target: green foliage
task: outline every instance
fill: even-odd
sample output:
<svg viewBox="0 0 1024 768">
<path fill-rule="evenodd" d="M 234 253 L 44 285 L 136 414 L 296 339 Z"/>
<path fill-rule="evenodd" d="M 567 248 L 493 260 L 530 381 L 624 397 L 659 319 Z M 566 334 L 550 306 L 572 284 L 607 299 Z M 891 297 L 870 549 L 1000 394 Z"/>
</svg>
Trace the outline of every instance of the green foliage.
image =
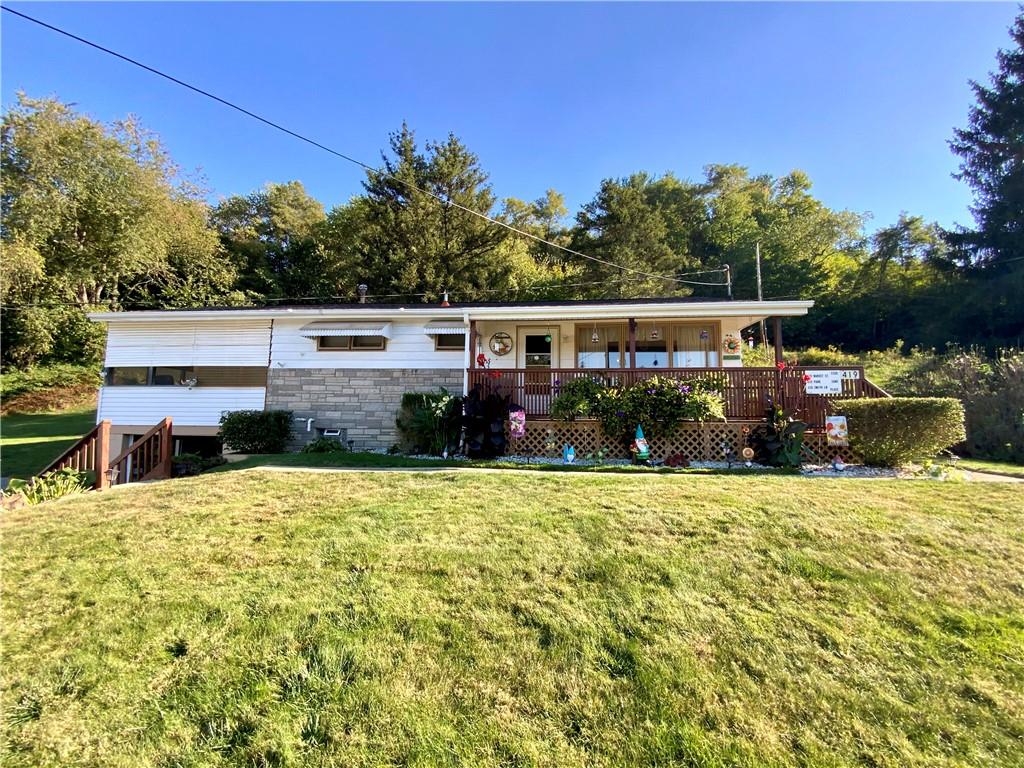
<svg viewBox="0 0 1024 768">
<path fill-rule="evenodd" d="M 4 496 L 12 496 L 23 495 L 29 504 L 36 504 L 55 499 L 72 494 L 84 492 L 92 487 L 93 481 L 88 473 L 76 470 L 69 467 L 54 471 L 27 481 L 16 478 L 11 479 L 7 488 L 4 492 Z"/>
<path fill-rule="evenodd" d="M 867 464 L 885 466 L 899 466 L 915 460 L 927 459 L 965 439 L 964 410 L 961 402 L 953 398 L 911 398 L 896 397 L 888 398 L 846 400 L 842 402 L 842 412 L 848 417 L 851 446 Z"/>
<path fill-rule="evenodd" d="M 224 413 L 221 417 L 219 435 L 223 443 L 238 452 L 263 454 L 283 452 L 292 433 L 292 412 L 279 410 L 262 411 L 256 410 L 241 410 Z"/>
<path fill-rule="evenodd" d="M 437 392 L 408 392 L 403 395 L 396 423 L 406 448 L 414 452 L 423 452 L 435 455 L 442 455 L 445 451 L 454 452 L 458 447 L 462 424 L 462 398 L 451 394 L 445 388 L 439 388 Z"/>
<path fill-rule="evenodd" d="M 809 425 L 794 418 L 795 411 L 770 403 L 765 413 L 765 423 L 756 427 L 749 437 L 749 441 L 755 450 L 755 457 L 758 462 L 770 466 L 795 468 L 800 466 L 802 462 L 801 452 L 804 440 L 804 435 Z"/>
<path fill-rule="evenodd" d="M 348 447 L 336 438 L 322 436 L 303 446 L 300 452 L 305 454 L 318 453 L 339 453 L 348 451 Z"/>
<path fill-rule="evenodd" d="M 192 476 L 208 470 L 226 464 L 226 459 L 221 455 L 204 457 L 196 453 L 182 453 L 172 457 L 173 473 L 174 477 Z"/>
<path fill-rule="evenodd" d="M 552 400 L 550 406 L 550 414 L 553 419 L 563 421 L 573 421 L 579 418 L 584 418 L 594 416 L 594 409 L 598 402 L 605 393 L 607 385 L 604 379 L 594 376 L 584 376 L 574 379 L 560 386 L 557 394 Z"/>
<path fill-rule="evenodd" d="M 724 420 L 724 403 L 721 383 L 710 379 L 679 380 L 655 376 L 626 387 L 606 389 L 600 392 L 591 412 L 600 420 L 605 434 L 621 436 L 624 440 L 632 440 L 637 426 L 641 425 L 648 438 L 671 434 L 682 421 Z"/>
<path fill-rule="evenodd" d="M 76 365 L 62 363 L 17 370 L 10 370 L 0 373 L 0 391 L 5 401 L 26 394 L 54 388 L 68 388 L 82 385 L 101 386 L 102 377 L 97 367 Z"/>
</svg>

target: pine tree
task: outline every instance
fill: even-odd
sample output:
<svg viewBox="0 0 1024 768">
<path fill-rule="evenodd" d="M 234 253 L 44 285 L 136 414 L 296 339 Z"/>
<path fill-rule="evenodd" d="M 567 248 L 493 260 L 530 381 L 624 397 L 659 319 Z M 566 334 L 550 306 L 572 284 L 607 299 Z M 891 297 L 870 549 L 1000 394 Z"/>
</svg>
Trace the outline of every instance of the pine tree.
<svg viewBox="0 0 1024 768">
<path fill-rule="evenodd" d="M 967 128 L 956 130 L 950 145 L 954 153 L 961 158 L 960 170 L 955 177 L 968 183 L 975 193 L 975 203 L 971 209 L 976 221 L 975 231 L 963 230 L 950 234 L 951 243 L 959 248 L 967 260 L 978 266 L 1005 271 L 1011 260 L 1024 256 L 1024 13 L 1018 15 L 1010 31 L 1013 47 L 997 53 L 998 70 L 990 75 L 990 86 L 975 82 L 970 83 L 978 103 L 970 109 Z"/>
</svg>

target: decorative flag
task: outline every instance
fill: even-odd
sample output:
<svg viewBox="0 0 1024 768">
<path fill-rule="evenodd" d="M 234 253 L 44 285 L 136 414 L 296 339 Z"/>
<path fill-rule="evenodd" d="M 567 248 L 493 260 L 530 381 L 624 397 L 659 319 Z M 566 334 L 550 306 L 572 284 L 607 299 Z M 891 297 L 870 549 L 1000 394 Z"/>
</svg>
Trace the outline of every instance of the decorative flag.
<svg viewBox="0 0 1024 768">
<path fill-rule="evenodd" d="M 518 439 L 524 437 L 526 426 L 526 416 L 524 408 L 518 407 L 510 410 L 509 415 L 509 427 L 510 437 Z"/>
</svg>

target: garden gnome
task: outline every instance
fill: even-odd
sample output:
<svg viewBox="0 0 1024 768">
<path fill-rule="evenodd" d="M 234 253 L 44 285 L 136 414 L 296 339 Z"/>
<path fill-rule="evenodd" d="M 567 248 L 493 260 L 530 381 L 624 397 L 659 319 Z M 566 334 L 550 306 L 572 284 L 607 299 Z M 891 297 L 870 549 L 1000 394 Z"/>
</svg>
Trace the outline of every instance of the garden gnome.
<svg viewBox="0 0 1024 768">
<path fill-rule="evenodd" d="M 641 427 L 639 424 L 636 430 L 635 439 L 632 448 L 636 461 L 645 461 L 649 460 L 650 452 L 648 444 L 645 438 Z"/>
</svg>

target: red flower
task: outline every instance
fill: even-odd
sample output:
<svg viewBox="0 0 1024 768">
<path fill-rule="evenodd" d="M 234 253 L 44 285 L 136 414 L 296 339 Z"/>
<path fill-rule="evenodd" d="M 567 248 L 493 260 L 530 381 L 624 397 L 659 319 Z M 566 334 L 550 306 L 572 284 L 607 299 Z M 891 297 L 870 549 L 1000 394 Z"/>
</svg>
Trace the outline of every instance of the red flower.
<svg viewBox="0 0 1024 768">
<path fill-rule="evenodd" d="M 489 378 L 494 379 L 498 379 L 501 377 L 501 373 L 496 370 L 492 370 L 488 372 L 488 374 Z"/>
<path fill-rule="evenodd" d="M 776 364 L 777 369 L 781 371 L 782 370 L 784 370 L 787 366 L 785 362 L 781 361 Z"/>
<path fill-rule="evenodd" d="M 476 360 L 478 367 L 486 367 L 487 361 L 487 356 L 483 353 L 478 353 Z"/>
<path fill-rule="evenodd" d="M 810 374 L 805 373 L 802 378 L 804 382 L 809 382 L 813 379 L 812 378 Z"/>
</svg>

